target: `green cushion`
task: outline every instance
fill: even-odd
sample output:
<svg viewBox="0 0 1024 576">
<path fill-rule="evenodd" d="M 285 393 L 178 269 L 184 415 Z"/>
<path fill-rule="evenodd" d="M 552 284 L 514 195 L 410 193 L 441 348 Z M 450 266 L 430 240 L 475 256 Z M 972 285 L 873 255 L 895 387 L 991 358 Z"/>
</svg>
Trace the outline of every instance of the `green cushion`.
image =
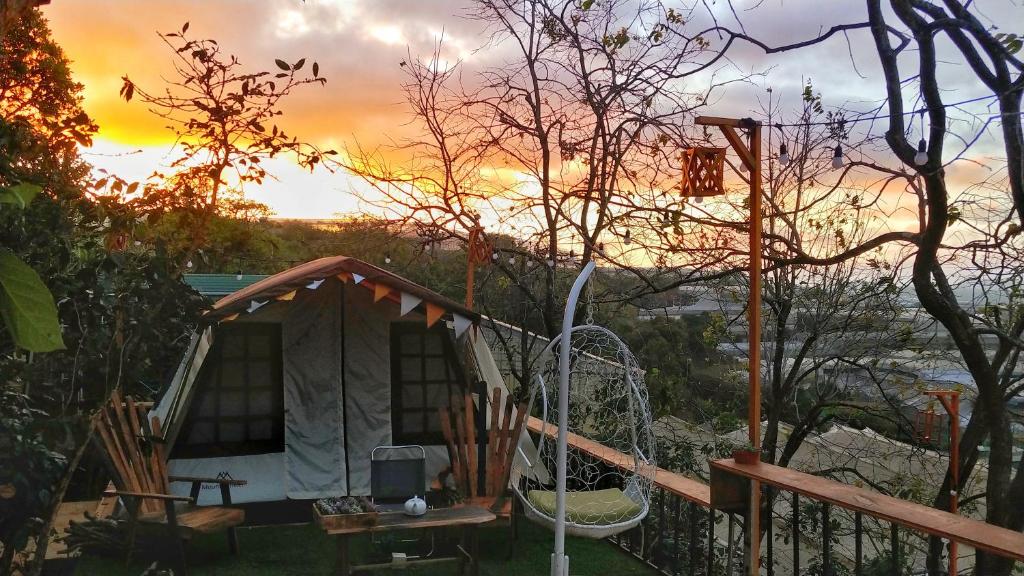
<svg viewBox="0 0 1024 576">
<path fill-rule="evenodd" d="M 641 511 L 641 506 L 629 498 L 619 488 L 566 493 L 566 518 L 568 522 L 576 524 L 601 525 L 608 525 L 630 520 L 639 515 Z M 543 490 L 530 490 L 527 498 L 533 506 L 547 516 L 554 517 L 556 506 L 556 492 Z"/>
</svg>

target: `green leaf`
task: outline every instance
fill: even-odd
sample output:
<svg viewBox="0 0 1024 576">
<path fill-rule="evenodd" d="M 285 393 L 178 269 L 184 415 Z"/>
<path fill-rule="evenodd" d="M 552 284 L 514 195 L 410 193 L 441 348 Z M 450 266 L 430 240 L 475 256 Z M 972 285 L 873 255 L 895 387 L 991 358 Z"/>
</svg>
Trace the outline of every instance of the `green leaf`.
<svg viewBox="0 0 1024 576">
<path fill-rule="evenodd" d="M 51 293 L 35 271 L 8 249 L 0 249 L 0 314 L 16 345 L 32 352 L 46 352 L 64 349 L 56 307 Z"/>
<path fill-rule="evenodd" d="M 284 61 L 280 59 L 275 59 L 275 64 L 282 70 L 286 71 L 290 71 L 290 66 Z"/>
<path fill-rule="evenodd" d="M 14 204 L 21 208 L 25 208 L 28 204 L 41 190 L 40 186 L 23 182 L 7 188 L 0 188 L 0 203 Z"/>
</svg>

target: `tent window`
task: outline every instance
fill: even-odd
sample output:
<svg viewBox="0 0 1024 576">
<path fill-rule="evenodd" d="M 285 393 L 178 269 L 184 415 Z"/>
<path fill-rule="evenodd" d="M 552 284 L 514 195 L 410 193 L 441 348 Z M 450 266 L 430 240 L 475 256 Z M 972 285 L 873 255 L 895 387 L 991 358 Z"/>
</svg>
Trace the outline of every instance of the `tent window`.
<svg viewBox="0 0 1024 576">
<path fill-rule="evenodd" d="M 453 344 L 446 328 L 441 324 L 429 329 L 421 322 L 398 322 L 391 325 L 392 422 L 394 442 L 398 444 L 444 444 L 438 413 L 438 407 L 448 406 L 452 395 L 461 395 L 465 389 L 464 378 Z"/>
<path fill-rule="evenodd" d="M 214 344 L 198 378 L 196 393 L 181 437 L 183 441 L 175 445 L 175 457 L 209 457 L 225 454 L 236 455 L 281 452 L 284 447 L 282 358 L 280 324 L 245 323 L 220 327 L 217 332 Z"/>
</svg>

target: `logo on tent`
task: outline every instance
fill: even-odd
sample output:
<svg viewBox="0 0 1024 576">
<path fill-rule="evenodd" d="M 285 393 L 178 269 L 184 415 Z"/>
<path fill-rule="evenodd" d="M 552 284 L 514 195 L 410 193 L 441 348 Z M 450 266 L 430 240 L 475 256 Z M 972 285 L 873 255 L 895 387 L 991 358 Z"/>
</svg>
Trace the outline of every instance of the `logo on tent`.
<svg viewBox="0 0 1024 576">
<path fill-rule="evenodd" d="M 223 471 L 216 474 L 216 479 L 221 480 L 233 480 L 232 475 L 227 471 Z M 220 484 L 213 483 L 208 483 L 203 485 L 202 489 L 218 489 Z"/>
</svg>

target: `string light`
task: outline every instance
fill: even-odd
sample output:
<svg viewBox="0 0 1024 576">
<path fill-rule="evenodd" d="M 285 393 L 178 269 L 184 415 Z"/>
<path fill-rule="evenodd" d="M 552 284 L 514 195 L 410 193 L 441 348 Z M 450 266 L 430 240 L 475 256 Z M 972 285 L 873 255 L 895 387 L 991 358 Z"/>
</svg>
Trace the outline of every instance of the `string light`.
<svg viewBox="0 0 1024 576">
<path fill-rule="evenodd" d="M 390 264 L 392 261 L 390 254 L 386 254 L 384 260 L 385 264 Z"/>
<path fill-rule="evenodd" d="M 546 264 L 549 268 L 553 268 L 555 266 L 555 262 L 553 259 L 549 258 L 547 259 L 546 260 Z"/>
<path fill-rule="evenodd" d="M 243 277 L 243 274 L 241 270 L 238 270 L 235 277 L 237 281 L 241 281 Z"/>
<path fill-rule="evenodd" d="M 499 255 L 498 251 L 494 251 L 492 254 L 492 261 L 497 262 Z"/>
<path fill-rule="evenodd" d="M 902 116 L 907 116 L 915 114 L 923 114 L 932 109 L 945 109 L 997 98 L 996 96 L 989 95 L 946 104 L 944 104 L 940 107 L 922 108 L 909 111 L 902 113 Z M 819 126 L 828 126 L 835 125 L 837 121 L 817 121 L 813 122 L 777 123 L 771 124 L 776 127 L 796 127 Z M 867 116 L 863 116 L 850 119 L 844 119 L 845 124 L 853 123 L 877 121 L 877 120 L 891 118 L 889 113 Z M 1012 115 L 1017 115 L 1017 113 L 1012 113 Z"/>
<path fill-rule="evenodd" d="M 628 229 L 627 229 L 623 238 L 623 244 L 627 246 L 628 246 L 632 243 L 631 234 L 630 230 Z"/>
<path fill-rule="evenodd" d="M 513 254 L 509 256 L 508 261 L 509 265 L 511 266 L 515 264 L 516 259 L 514 254 Z"/>
<path fill-rule="evenodd" d="M 844 165 L 844 160 L 841 145 L 837 144 L 834 150 L 832 161 L 832 167 L 836 169 L 842 168 Z"/>
<path fill-rule="evenodd" d="M 782 143 L 780 146 L 779 161 L 780 166 L 785 167 L 790 163 L 791 159 L 786 144 Z"/>
</svg>

